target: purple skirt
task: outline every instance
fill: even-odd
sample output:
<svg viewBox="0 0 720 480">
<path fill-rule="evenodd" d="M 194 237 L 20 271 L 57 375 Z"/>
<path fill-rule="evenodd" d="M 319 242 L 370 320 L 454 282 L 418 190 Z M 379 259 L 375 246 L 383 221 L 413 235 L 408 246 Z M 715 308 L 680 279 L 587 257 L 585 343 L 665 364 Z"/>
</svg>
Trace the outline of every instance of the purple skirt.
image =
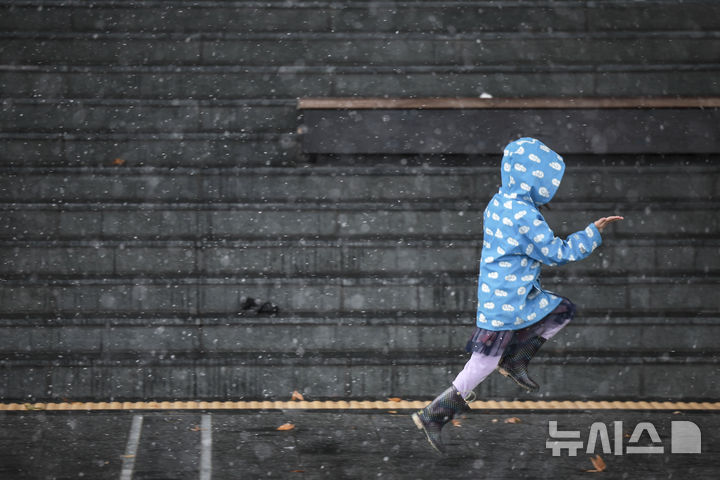
<svg viewBox="0 0 720 480">
<path fill-rule="evenodd" d="M 465 350 L 469 353 L 479 353 L 491 356 L 500 356 L 513 341 L 520 343 L 524 343 L 528 338 L 540 335 L 553 324 L 558 324 L 565 323 L 574 317 L 576 309 L 575 305 L 566 298 L 562 298 L 561 303 L 551 312 L 536 323 L 522 329 L 516 330 L 504 330 L 496 331 L 483 329 L 476 326 L 471 336 L 466 345 Z"/>
</svg>

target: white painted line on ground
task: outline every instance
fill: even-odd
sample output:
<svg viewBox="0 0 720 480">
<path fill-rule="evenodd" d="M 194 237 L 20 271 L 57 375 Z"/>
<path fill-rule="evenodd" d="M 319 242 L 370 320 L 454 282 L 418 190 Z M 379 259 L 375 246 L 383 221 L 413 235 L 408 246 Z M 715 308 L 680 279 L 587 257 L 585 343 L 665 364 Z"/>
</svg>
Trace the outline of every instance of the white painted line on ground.
<svg viewBox="0 0 720 480">
<path fill-rule="evenodd" d="M 212 474 L 212 429 L 211 414 L 203 414 L 201 422 L 201 448 L 200 471 L 200 480 L 211 480 Z"/>
<path fill-rule="evenodd" d="M 134 415 L 125 451 L 120 478 L 120 480 L 131 480 L 134 469 L 136 455 L 142 428 L 143 416 L 139 415 Z"/>
</svg>

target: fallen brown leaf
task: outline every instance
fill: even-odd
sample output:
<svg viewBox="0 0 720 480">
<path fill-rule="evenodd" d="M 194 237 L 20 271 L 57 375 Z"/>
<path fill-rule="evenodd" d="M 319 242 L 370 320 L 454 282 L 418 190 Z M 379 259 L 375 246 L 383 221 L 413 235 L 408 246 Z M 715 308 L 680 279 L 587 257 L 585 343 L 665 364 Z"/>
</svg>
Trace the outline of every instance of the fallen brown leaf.
<svg viewBox="0 0 720 480">
<path fill-rule="evenodd" d="M 113 165 L 120 166 L 124 164 L 125 162 L 125 160 L 121 158 L 115 158 L 113 161 Z"/>
<path fill-rule="evenodd" d="M 284 431 L 291 430 L 295 428 L 295 425 L 291 423 L 286 423 L 276 428 L 278 429 L 275 429 L 279 431 Z"/>
<path fill-rule="evenodd" d="M 402 400 L 402 398 L 396 397 L 390 397 L 388 400 L 392 402 L 401 402 Z"/>
<path fill-rule="evenodd" d="M 453 426 L 457 427 L 461 427 L 462 426 L 462 422 L 458 419 L 452 419 L 451 421 L 453 425 Z"/>
<path fill-rule="evenodd" d="M 394 410 L 389 410 L 388 413 L 391 414 L 397 414 L 398 412 Z"/>
<path fill-rule="evenodd" d="M 304 399 L 303 395 L 296 390 L 292 393 L 291 401 L 304 401 Z"/>
<path fill-rule="evenodd" d="M 590 459 L 592 463 L 595 468 L 590 470 L 586 470 L 586 472 L 601 472 L 605 470 L 606 469 L 606 465 L 604 461 L 600 456 L 601 455 L 596 455 L 596 457 L 591 457 Z"/>
<path fill-rule="evenodd" d="M 511 417 L 504 420 L 504 423 L 513 423 L 513 424 L 517 423 L 521 423 L 521 419 L 517 417 Z"/>
</svg>

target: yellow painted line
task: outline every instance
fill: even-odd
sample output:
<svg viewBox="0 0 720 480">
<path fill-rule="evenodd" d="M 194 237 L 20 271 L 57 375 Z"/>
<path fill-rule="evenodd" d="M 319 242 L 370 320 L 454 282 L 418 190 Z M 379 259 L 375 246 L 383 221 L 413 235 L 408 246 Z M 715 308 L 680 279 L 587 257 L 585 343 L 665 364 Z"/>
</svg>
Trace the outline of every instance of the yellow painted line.
<svg viewBox="0 0 720 480">
<path fill-rule="evenodd" d="M 125 410 L 279 410 L 405 410 L 422 409 L 429 401 L 419 401 L 401 400 L 399 401 L 204 401 L 90 402 L 32 403 L 10 403 L 0 404 L 0 411 L 102 411 Z M 720 410 L 720 402 L 595 401 L 474 401 L 469 404 L 473 410 Z"/>
</svg>

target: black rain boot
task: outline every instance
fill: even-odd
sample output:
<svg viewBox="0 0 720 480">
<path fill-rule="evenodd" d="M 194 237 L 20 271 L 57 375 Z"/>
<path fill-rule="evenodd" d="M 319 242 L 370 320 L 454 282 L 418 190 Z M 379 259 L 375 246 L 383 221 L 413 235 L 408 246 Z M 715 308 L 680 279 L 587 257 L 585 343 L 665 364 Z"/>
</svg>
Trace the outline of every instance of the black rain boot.
<svg viewBox="0 0 720 480">
<path fill-rule="evenodd" d="M 516 345 L 504 353 L 498 365 L 497 369 L 502 375 L 510 377 L 513 380 L 520 386 L 529 392 L 533 392 L 539 390 L 539 385 L 529 377 L 528 370 L 529 362 L 546 341 L 543 337 L 535 336 L 530 339 L 522 345 Z"/>
<path fill-rule="evenodd" d="M 446 423 L 453 419 L 455 415 L 462 412 L 466 412 L 471 410 L 469 406 L 455 387 L 451 386 L 445 391 L 437 397 L 427 406 L 423 409 L 413 414 L 412 418 L 417 428 L 424 431 L 428 440 L 433 448 L 440 453 L 444 453 L 445 449 L 441 437 L 441 430 Z"/>
</svg>

